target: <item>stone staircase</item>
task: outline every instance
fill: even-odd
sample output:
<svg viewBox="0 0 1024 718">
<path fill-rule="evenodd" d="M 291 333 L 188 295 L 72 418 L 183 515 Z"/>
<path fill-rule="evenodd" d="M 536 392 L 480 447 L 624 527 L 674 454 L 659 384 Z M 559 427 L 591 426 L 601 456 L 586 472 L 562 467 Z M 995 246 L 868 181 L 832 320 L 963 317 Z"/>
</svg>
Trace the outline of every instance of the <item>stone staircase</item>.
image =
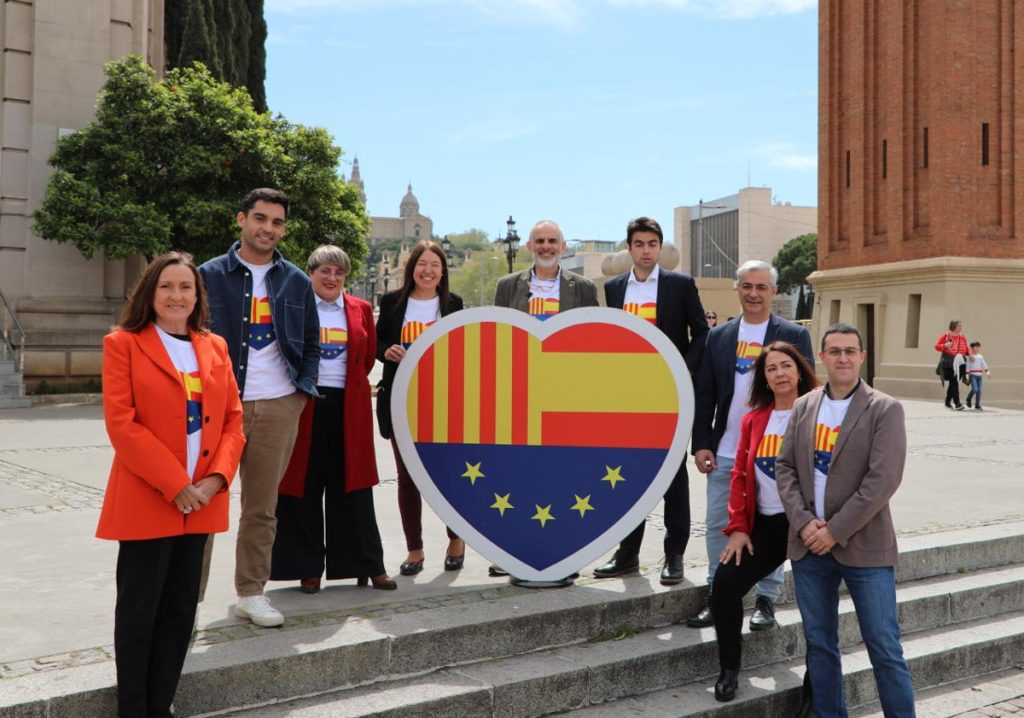
<svg viewBox="0 0 1024 718">
<path fill-rule="evenodd" d="M 260 630 L 257 637 L 208 644 L 201 634 L 188 659 L 175 704 L 178 716 L 226 715 L 250 718 L 336 716 L 439 717 L 568 715 L 575 718 L 792 715 L 799 703 L 804 649 L 799 613 L 793 601 L 778 605 L 778 629 L 744 636 L 744 664 L 737 700 L 727 704 L 715 703 L 711 688 L 718 671 L 714 629 L 693 630 L 676 622 L 701 606 L 703 587 L 662 588 L 653 574 L 624 580 L 584 581 L 571 589 L 536 591 L 501 586 L 452 597 L 447 605 L 417 605 L 414 598 L 366 611 L 305 617 L 300 628 L 290 619 L 284 629 Z M 1024 524 L 1007 524 L 901 539 L 902 559 L 898 572 L 898 599 L 905 650 L 918 692 L 1011 668 L 1024 662 Z M 0 717 L 30 715 L 90 717 L 113 714 L 112 668 L 107 664 L 0 681 Z M 847 696 L 851 707 L 869 711 L 876 698 L 874 681 L 849 599 L 840 606 Z"/>
<path fill-rule="evenodd" d="M 31 406 L 31 399 L 24 395 L 24 384 L 22 376 L 13 360 L 6 357 L 5 352 L 0 351 L 0 409 L 21 408 L 27 408 Z"/>
</svg>

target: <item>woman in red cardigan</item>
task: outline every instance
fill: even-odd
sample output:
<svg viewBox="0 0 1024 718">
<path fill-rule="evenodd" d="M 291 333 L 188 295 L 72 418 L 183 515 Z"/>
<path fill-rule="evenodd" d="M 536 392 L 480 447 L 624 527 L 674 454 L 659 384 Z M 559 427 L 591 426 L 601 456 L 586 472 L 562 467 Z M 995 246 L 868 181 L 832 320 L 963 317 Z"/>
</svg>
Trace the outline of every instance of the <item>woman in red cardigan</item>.
<svg viewBox="0 0 1024 718">
<path fill-rule="evenodd" d="M 749 404 L 752 410 L 742 418 L 740 439 L 732 473 L 728 506 L 729 518 L 724 533 L 730 537 L 721 554 L 711 592 L 711 602 L 718 642 L 721 673 L 715 685 L 715 696 L 718 701 L 731 701 L 735 696 L 741 659 L 742 599 L 752 586 L 776 569 L 785 561 L 789 526 L 775 483 L 775 464 L 793 405 L 797 398 L 819 385 L 811 366 L 794 346 L 786 342 L 777 341 L 765 346 L 755 363 Z"/>
<path fill-rule="evenodd" d="M 954 360 L 958 355 L 963 356 L 965 361 L 970 352 L 967 340 L 962 332 L 963 328 L 962 322 L 958 319 L 952 319 L 949 324 L 949 331 L 940 335 L 935 345 L 935 350 L 941 352 L 941 376 L 947 383 L 947 390 L 945 400 L 945 407 L 963 411 L 963 406 L 960 401 L 959 388 L 960 377 L 956 373 Z"/>
<path fill-rule="evenodd" d="M 277 531 L 272 553 L 271 580 L 298 580 L 304 593 L 318 593 L 324 573 L 327 579 L 357 578 L 359 585 L 371 584 L 375 589 L 392 590 L 397 587 L 385 572 L 381 539 L 375 515 L 372 487 L 379 483 L 375 460 L 373 416 L 368 375 L 375 362 L 376 336 L 370 303 L 344 293 L 344 284 L 352 265 L 346 253 L 335 245 L 322 245 L 312 252 L 307 263 L 320 321 L 320 357 L 317 389 L 322 397 L 308 404 L 302 415 L 290 463 L 280 484 L 277 511 Z"/>
<path fill-rule="evenodd" d="M 189 255 L 173 252 L 154 258 L 133 290 L 116 329 L 105 337 L 103 347 L 103 399 L 106 428 L 115 453 L 96 536 L 119 541 L 116 575 L 117 595 L 114 636 L 119 717 L 169 716 L 190 639 L 197 605 L 204 547 L 209 534 L 228 530 L 228 486 L 235 474 L 245 441 L 242 431 L 242 410 L 226 342 L 207 331 L 208 309 L 200 277 Z"/>
</svg>

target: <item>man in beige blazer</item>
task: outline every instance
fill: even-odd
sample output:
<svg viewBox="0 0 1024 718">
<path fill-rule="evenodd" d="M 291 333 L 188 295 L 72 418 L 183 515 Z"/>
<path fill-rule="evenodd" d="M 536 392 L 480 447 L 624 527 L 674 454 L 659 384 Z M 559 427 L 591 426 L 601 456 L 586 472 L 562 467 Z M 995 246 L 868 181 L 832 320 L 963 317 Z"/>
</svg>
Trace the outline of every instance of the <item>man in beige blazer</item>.
<svg viewBox="0 0 1024 718">
<path fill-rule="evenodd" d="M 846 718 L 847 712 L 838 640 L 838 587 L 844 581 L 854 604 L 861 633 L 868 650 L 884 715 L 904 718 L 915 715 L 913 689 L 900 638 L 893 571 L 899 555 L 888 502 L 902 480 L 906 454 L 905 412 L 898 401 L 864 383 L 858 374 L 866 355 L 859 330 L 847 324 L 830 325 L 822 337 L 820 357 L 829 378 L 824 389 L 807 394 L 796 402 L 776 465 L 776 481 L 790 524 L 788 552 L 807 645 L 807 662 L 815 711 L 820 718 Z"/>
<path fill-rule="evenodd" d="M 494 305 L 520 310 L 544 320 L 555 314 L 579 307 L 599 306 L 596 286 L 590 279 L 572 272 L 562 272 L 559 262 L 566 246 L 562 230 L 554 221 L 542 220 L 534 225 L 530 232 L 527 247 L 533 260 L 532 267 L 507 275 L 497 282 Z M 572 585 L 578 573 L 564 579 L 553 581 L 525 581 L 511 576 L 511 582 L 515 585 L 531 588 L 564 587 Z M 493 577 L 507 576 L 507 571 L 496 565 L 490 565 L 488 574 Z"/>
<path fill-rule="evenodd" d="M 599 306 L 596 287 L 590 279 L 576 273 L 560 271 L 559 261 L 566 247 L 563 233 L 555 222 L 543 219 L 531 229 L 527 245 L 534 264 L 525 270 L 507 275 L 498 281 L 494 301 L 495 306 L 514 308 L 542 318 L 577 307 Z"/>
</svg>

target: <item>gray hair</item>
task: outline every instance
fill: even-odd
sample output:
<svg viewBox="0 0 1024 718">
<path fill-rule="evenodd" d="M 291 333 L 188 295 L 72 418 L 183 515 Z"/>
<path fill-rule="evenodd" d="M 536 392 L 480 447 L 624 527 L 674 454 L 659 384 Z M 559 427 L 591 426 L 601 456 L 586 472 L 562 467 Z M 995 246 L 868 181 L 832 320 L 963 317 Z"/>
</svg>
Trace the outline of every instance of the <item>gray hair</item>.
<svg viewBox="0 0 1024 718">
<path fill-rule="evenodd" d="M 311 273 L 322 265 L 327 264 L 333 265 L 339 267 L 346 275 L 350 273 L 351 269 L 351 262 L 346 252 L 338 246 L 326 244 L 318 247 L 311 253 L 307 261 L 307 265 L 306 269 L 307 273 Z"/>
<path fill-rule="evenodd" d="M 741 282 L 745 273 L 756 270 L 767 271 L 770 276 L 771 286 L 776 289 L 778 281 L 778 272 L 770 263 L 760 260 L 748 260 L 738 267 L 735 274 L 735 279 L 734 286 L 737 287 Z"/>
</svg>

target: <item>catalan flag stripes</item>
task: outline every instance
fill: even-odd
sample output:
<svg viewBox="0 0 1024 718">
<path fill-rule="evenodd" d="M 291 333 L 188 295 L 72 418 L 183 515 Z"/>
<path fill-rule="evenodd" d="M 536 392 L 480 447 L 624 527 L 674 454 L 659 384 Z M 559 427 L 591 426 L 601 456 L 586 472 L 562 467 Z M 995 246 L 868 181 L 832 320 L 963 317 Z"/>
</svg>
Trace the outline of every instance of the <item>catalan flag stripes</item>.
<svg viewBox="0 0 1024 718">
<path fill-rule="evenodd" d="M 646 320 L 653 324 L 656 324 L 656 303 L 650 302 L 640 304 L 633 302 L 624 304 L 623 309 L 627 312 Z"/>
<path fill-rule="evenodd" d="M 778 435 L 770 434 L 764 434 L 757 448 L 756 455 L 757 458 L 777 457 L 780 453 L 783 437 Z"/>
<path fill-rule="evenodd" d="M 826 425 L 819 423 L 816 428 L 815 443 L 815 450 L 831 453 L 838 437 L 840 427 L 831 428 Z"/>
<path fill-rule="evenodd" d="M 620 341 L 609 341 L 607 334 L 589 336 L 587 327 L 567 328 L 543 342 L 524 330 L 512 326 L 485 322 L 459 328 L 439 339 L 424 352 L 412 376 L 407 397 L 407 414 L 413 440 L 417 443 L 493 444 L 547 446 L 627 446 L 667 448 L 675 429 L 678 408 L 673 376 L 653 347 L 624 329 Z M 623 376 L 645 376 L 652 391 L 636 393 L 630 383 L 613 380 Z M 571 341 L 561 335 L 576 332 Z"/>
</svg>

